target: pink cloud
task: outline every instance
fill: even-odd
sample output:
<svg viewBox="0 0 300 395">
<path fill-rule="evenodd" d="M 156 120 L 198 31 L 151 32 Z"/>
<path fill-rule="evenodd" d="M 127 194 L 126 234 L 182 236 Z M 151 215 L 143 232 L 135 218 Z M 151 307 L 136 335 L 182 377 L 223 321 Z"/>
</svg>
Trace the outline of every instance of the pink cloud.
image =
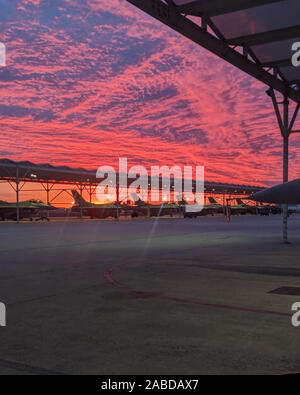
<svg viewBox="0 0 300 395">
<path fill-rule="evenodd" d="M 167 164 L 205 164 L 207 180 L 255 184 L 267 181 L 281 181 L 281 140 L 269 98 L 265 94 L 266 87 L 160 24 L 122 0 L 55 1 L 45 9 L 44 2 L 24 0 L 18 3 L 14 18 L 3 23 L 4 39 L 8 48 L 8 68 L 0 70 L 0 121 L 1 127 L 0 156 L 18 160 L 93 168 L 103 164 L 116 164 L 118 157 L 125 156 L 134 163 L 138 162 L 149 166 L 154 163 Z M 299 176 L 298 136 L 292 138 L 291 155 L 292 159 L 291 178 Z"/>
</svg>

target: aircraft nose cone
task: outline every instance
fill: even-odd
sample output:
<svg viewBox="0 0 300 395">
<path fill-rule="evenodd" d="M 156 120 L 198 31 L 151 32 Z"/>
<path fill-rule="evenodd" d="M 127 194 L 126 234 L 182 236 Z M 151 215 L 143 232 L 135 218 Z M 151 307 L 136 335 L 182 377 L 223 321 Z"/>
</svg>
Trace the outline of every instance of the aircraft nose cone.
<svg viewBox="0 0 300 395">
<path fill-rule="evenodd" d="M 263 191 L 257 192 L 252 195 L 251 194 L 251 199 L 258 202 L 273 203 L 275 203 L 272 201 L 274 198 L 272 191 L 266 190 Z"/>
<path fill-rule="evenodd" d="M 300 204 L 300 180 L 295 180 L 290 182 L 278 185 L 267 189 L 253 194 L 251 198 L 256 201 L 260 202 L 280 204 L 287 204 L 294 205 Z"/>
</svg>

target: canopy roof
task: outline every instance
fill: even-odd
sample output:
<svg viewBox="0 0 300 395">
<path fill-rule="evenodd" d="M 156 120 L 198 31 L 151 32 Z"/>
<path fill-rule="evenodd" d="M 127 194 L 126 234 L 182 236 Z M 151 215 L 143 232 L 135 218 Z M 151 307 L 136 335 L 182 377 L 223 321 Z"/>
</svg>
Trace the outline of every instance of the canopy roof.
<svg viewBox="0 0 300 395">
<path fill-rule="evenodd" d="M 7 159 L 0 159 L 0 180 L 12 181 L 15 182 L 18 176 L 19 181 L 28 182 L 33 182 L 61 184 L 69 184 L 73 185 L 77 184 L 97 186 L 102 179 L 96 178 L 96 170 L 88 170 L 81 168 L 72 168 L 65 166 L 58 166 L 56 167 L 49 164 L 35 164 L 27 161 L 21 162 L 17 162 Z M 222 193 L 246 195 L 262 190 L 265 187 L 260 186 L 238 185 L 205 181 L 205 191 L 208 193 Z M 133 181 L 134 179 L 129 178 L 129 183 Z M 173 184 L 171 179 L 171 185 Z"/>
<path fill-rule="evenodd" d="M 295 101 L 300 103 L 300 67 L 292 66 L 292 44 L 300 41 L 300 0 L 294 0 L 161 0 L 127 0 L 130 2 L 192 40 L 244 71 Z"/>
</svg>

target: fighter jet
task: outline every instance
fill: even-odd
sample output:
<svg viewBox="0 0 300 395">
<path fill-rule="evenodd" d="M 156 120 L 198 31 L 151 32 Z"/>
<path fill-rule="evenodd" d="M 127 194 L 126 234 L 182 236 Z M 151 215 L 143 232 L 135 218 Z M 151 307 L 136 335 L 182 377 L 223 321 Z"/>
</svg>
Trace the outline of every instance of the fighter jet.
<svg viewBox="0 0 300 395">
<path fill-rule="evenodd" d="M 292 214 L 299 214 L 300 212 L 300 205 L 296 205 L 294 206 L 289 206 L 289 213 Z"/>
<path fill-rule="evenodd" d="M 216 209 L 217 213 L 219 213 L 224 214 L 225 210 L 225 206 L 218 203 L 217 202 L 214 197 L 208 197 L 209 202 L 211 207 L 215 209 Z"/>
<path fill-rule="evenodd" d="M 274 205 L 270 204 L 264 205 L 262 204 L 258 206 L 258 213 L 262 216 L 269 216 L 270 214 L 275 215 L 281 214 L 282 212 L 282 208 L 278 205 Z M 292 210 L 291 212 L 293 212 Z"/>
<path fill-rule="evenodd" d="M 251 197 L 252 200 L 260 202 L 279 204 L 297 205 L 300 204 L 300 179 L 296 179 L 287 183 L 281 184 L 275 186 L 261 191 L 253 194 Z"/>
<path fill-rule="evenodd" d="M 17 220 L 17 207 L 19 207 L 19 220 L 27 218 L 32 221 L 34 216 L 40 213 L 41 215 L 39 219 L 43 219 L 50 220 L 45 213 L 49 210 L 55 209 L 53 206 L 46 204 L 39 200 L 30 199 L 32 200 L 19 202 L 18 206 L 16 202 L 12 203 L 0 200 L 0 218 L 3 222 L 7 219 L 13 220 Z"/>
<path fill-rule="evenodd" d="M 138 197 L 136 193 L 131 193 L 131 196 L 136 205 L 131 207 L 132 211 L 132 217 L 146 216 L 149 217 L 159 217 L 169 215 L 167 216 L 172 216 L 175 214 L 180 212 L 180 205 L 175 203 L 171 203 L 153 204 L 148 203 Z"/>
<path fill-rule="evenodd" d="M 239 204 L 235 205 L 231 205 L 230 208 L 232 212 L 230 213 L 233 215 L 243 215 L 248 213 L 254 215 L 258 213 L 262 215 L 269 215 L 270 212 L 277 214 L 278 212 L 278 207 L 272 206 L 261 205 L 256 207 L 247 204 L 243 202 L 244 201 L 240 198 L 236 198 L 238 199 L 234 199 Z M 214 198 L 210 197 L 208 198 L 211 204 L 215 204 L 215 206 L 218 210 L 219 213 L 226 213 L 226 206 L 218 204 Z M 257 213 L 256 211 L 257 208 Z"/>
<path fill-rule="evenodd" d="M 186 206 L 185 205 L 184 212 L 184 218 L 195 218 L 199 216 L 205 216 L 209 215 L 213 216 L 216 214 L 224 214 L 224 206 L 216 202 L 216 201 L 213 197 L 209 197 L 208 200 L 209 200 L 209 204 L 204 205 L 202 209 L 202 210 L 190 212 L 186 210 Z M 185 200 L 183 204 L 186 204 Z"/>
<path fill-rule="evenodd" d="M 237 205 L 231 205 L 229 206 L 231 215 L 244 215 L 249 214 L 256 215 L 258 212 L 256 206 L 252 206 L 245 203 L 243 201 L 241 198 L 235 198 Z"/>
<path fill-rule="evenodd" d="M 79 194 L 77 190 L 72 190 L 72 194 L 76 203 L 73 206 L 71 211 L 78 214 L 82 213 L 84 216 L 88 216 L 92 219 L 95 218 L 104 219 L 110 217 L 117 218 L 118 212 L 118 208 L 116 203 L 112 203 L 96 204 L 88 202 Z"/>
</svg>

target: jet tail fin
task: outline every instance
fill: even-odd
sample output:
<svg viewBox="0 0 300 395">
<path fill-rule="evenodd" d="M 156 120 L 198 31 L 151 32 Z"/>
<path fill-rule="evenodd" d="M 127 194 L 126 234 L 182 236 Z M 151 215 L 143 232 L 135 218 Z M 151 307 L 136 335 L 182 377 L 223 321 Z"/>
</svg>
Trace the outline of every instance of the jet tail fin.
<svg viewBox="0 0 300 395">
<path fill-rule="evenodd" d="M 88 204 L 87 203 L 84 199 L 79 193 L 77 190 L 72 190 L 72 194 L 74 198 L 76 204 L 80 206 L 84 206 Z"/>
<path fill-rule="evenodd" d="M 178 204 L 182 205 L 186 205 L 187 203 L 185 199 L 179 195 L 176 197 L 176 199 L 178 203 Z"/>
<path fill-rule="evenodd" d="M 132 199 L 135 203 L 137 205 L 144 205 L 147 203 L 141 199 L 140 198 L 135 192 L 131 192 L 130 194 Z"/>
</svg>

